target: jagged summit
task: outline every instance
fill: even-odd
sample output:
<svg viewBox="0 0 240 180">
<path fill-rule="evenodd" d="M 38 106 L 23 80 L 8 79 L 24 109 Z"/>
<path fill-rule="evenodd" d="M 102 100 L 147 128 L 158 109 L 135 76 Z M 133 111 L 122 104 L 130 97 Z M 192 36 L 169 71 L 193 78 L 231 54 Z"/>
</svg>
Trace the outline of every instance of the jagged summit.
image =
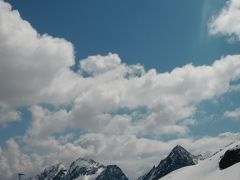
<svg viewBox="0 0 240 180">
<path fill-rule="evenodd" d="M 103 165 L 93 160 L 94 159 L 79 157 L 81 158 L 79 158 L 73 162 L 72 163 L 70 166 L 69 172 L 70 170 L 71 172 L 74 168 L 79 167 L 79 168 L 82 167 L 88 168 L 93 167 L 97 167 L 95 168 L 102 166 L 103 166 Z"/>
<path fill-rule="evenodd" d="M 97 163 L 97 162 L 90 158 L 83 157 L 79 157 L 78 159 L 73 162 L 85 162 L 90 164 L 94 164 Z"/>
<path fill-rule="evenodd" d="M 117 165 L 112 165 L 104 166 L 104 165 L 89 158 L 83 158 L 81 157 L 76 160 L 72 162 L 68 170 L 64 167 L 62 163 L 57 164 L 47 168 L 39 174 L 33 177 L 25 179 L 26 180 L 129 180 L 126 176 L 122 171 Z"/>
<path fill-rule="evenodd" d="M 74 179 L 80 176 L 84 176 L 87 175 L 87 176 L 96 174 L 101 172 L 105 167 L 105 166 L 89 158 L 84 158 L 80 157 L 71 164 L 69 169 L 67 175 L 66 175 L 68 179 Z"/>
<path fill-rule="evenodd" d="M 67 170 L 63 164 L 62 163 L 58 163 L 58 164 L 53 165 L 44 169 L 41 173 L 33 177 L 27 178 L 24 180 L 58 180 L 63 178 L 66 174 Z"/>
<path fill-rule="evenodd" d="M 170 156 L 176 155 L 180 155 L 181 156 L 186 155 L 186 156 L 190 154 L 186 149 L 179 145 L 176 145 L 172 150 L 169 155 Z"/>
<path fill-rule="evenodd" d="M 193 165 L 195 164 L 194 156 L 181 146 L 179 145 L 178 145 L 174 147 L 170 153 L 165 159 L 161 160 L 158 166 L 156 167 L 154 166 L 148 173 L 143 176 L 138 179 L 140 180 L 156 180 L 162 177 L 175 170 L 186 166 Z"/>
<path fill-rule="evenodd" d="M 172 150 L 171 152 L 176 152 L 174 153 L 181 152 L 189 152 L 187 150 L 180 145 L 176 145 Z"/>
<path fill-rule="evenodd" d="M 98 176 L 96 180 L 128 180 L 128 179 L 124 173 L 122 171 L 117 165 L 108 165 L 102 173 Z"/>
<path fill-rule="evenodd" d="M 192 162 L 192 164 L 195 164 L 195 156 L 188 152 L 186 149 L 179 145 L 178 145 L 174 147 L 167 158 L 166 159 L 172 158 L 171 159 L 176 162 L 178 161 L 178 163 L 183 163 L 184 165 L 184 162 L 190 162 L 188 163 Z M 183 162 L 180 162 L 181 161 Z"/>
</svg>

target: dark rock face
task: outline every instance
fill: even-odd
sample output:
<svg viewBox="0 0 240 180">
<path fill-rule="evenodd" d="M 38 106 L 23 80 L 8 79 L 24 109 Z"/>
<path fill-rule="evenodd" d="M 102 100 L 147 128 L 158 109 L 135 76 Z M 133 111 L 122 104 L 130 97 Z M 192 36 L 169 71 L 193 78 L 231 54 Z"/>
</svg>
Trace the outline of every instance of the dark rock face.
<svg viewBox="0 0 240 180">
<path fill-rule="evenodd" d="M 174 147 L 174 148 L 169 155 L 165 159 L 161 160 L 158 166 L 156 167 L 154 166 L 147 174 L 137 179 L 140 180 L 157 180 L 171 172 L 178 169 L 187 166 L 196 164 L 195 163 L 195 157 L 182 147 L 178 145 L 179 146 Z"/>
<path fill-rule="evenodd" d="M 240 162 L 240 147 L 236 146 L 237 147 L 231 150 L 227 150 L 224 155 L 221 159 L 219 163 L 219 168 L 221 169 L 225 169 L 235 164 Z"/>
<path fill-rule="evenodd" d="M 118 166 L 114 165 L 108 165 L 104 171 L 95 179 L 98 180 L 128 180 L 128 178 L 126 176 Z"/>
</svg>

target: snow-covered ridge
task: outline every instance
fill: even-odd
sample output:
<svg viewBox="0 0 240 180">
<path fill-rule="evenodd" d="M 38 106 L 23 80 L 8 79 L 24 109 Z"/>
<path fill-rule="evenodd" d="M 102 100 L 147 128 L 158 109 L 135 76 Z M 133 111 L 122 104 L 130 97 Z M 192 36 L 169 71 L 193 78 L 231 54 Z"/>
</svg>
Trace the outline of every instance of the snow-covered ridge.
<svg viewBox="0 0 240 180">
<path fill-rule="evenodd" d="M 111 165 L 105 166 L 102 164 L 91 159 L 87 158 L 78 158 L 78 159 L 71 163 L 71 164 L 68 170 L 60 163 L 56 165 L 51 166 L 45 169 L 39 174 L 35 176 L 30 178 L 26 178 L 25 180 L 129 180 L 119 167 L 115 165 Z"/>
<path fill-rule="evenodd" d="M 218 152 L 211 157 L 207 159 L 201 161 L 197 164 L 193 166 L 190 166 L 182 168 L 171 173 L 160 179 L 163 180 L 192 180 L 194 177 L 194 180 L 239 180 L 240 178 L 240 165 L 239 161 L 226 168 L 221 170 L 219 166 L 220 161 L 225 157 L 227 152 L 235 150 L 234 151 L 238 154 L 234 154 L 239 158 L 240 156 L 240 152 L 239 154 L 240 148 L 240 142 L 238 142 L 232 144 Z"/>
<path fill-rule="evenodd" d="M 154 167 L 147 173 L 139 178 L 138 180 L 188 180 L 240 180 L 240 142 L 230 144 L 230 145 L 218 151 L 208 158 L 202 160 L 198 158 L 202 156 L 195 156 L 190 153 L 185 149 L 179 145 L 175 147 L 165 159 L 161 160 L 158 166 Z M 57 164 L 45 169 L 39 174 L 31 178 L 28 178 L 24 180 L 129 180 L 126 176 L 118 166 L 114 165 L 108 165 L 106 166 L 91 159 L 85 158 L 79 158 L 70 164 L 70 166 L 67 170 L 61 163 Z"/>
<path fill-rule="evenodd" d="M 41 173 L 33 177 L 28 178 L 25 180 L 56 180 L 62 178 L 66 175 L 67 170 L 63 164 L 61 163 L 59 163 L 57 164 L 44 169 Z"/>
<path fill-rule="evenodd" d="M 89 176 L 98 174 L 99 175 L 105 168 L 105 166 L 99 163 L 94 161 L 94 160 L 86 158 L 79 158 L 71 164 L 67 174 L 66 177 L 66 179 L 75 179 L 79 177 L 89 177 Z"/>
</svg>

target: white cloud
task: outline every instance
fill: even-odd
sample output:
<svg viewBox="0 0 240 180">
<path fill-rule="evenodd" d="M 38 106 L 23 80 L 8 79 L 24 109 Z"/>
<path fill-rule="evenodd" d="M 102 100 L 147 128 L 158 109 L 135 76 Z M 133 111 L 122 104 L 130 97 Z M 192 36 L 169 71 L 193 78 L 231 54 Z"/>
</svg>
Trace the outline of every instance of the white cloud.
<svg viewBox="0 0 240 180">
<path fill-rule="evenodd" d="M 0 178 L 8 180 L 15 179 L 17 178 L 17 173 L 21 173 L 23 172 L 27 174 L 36 173 L 38 169 L 39 170 L 43 163 L 42 158 L 39 156 L 35 154 L 27 155 L 21 152 L 20 148 L 16 141 L 14 139 L 10 139 L 6 142 L 6 146 L 0 153 Z"/>
<path fill-rule="evenodd" d="M 14 110 L 10 109 L 7 105 L 0 102 L 0 127 L 3 126 L 5 126 L 7 123 L 12 122 L 19 121 L 21 119 L 20 114 L 20 113 Z"/>
<path fill-rule="evenodd" d="M 220 13 L 213 17 L 211 21 L 210 22 L 209 28 L 210 34 L 217 35 L 215 34 L 224 35 L 230 37 L 230 40 L 240 40 L 240 1 L 238 0 L 228 0 L 226 6 L 220 12 Z"/>
<path fill-rule="evenodd" d="M 64 110 L 60 110 L 56 112 L 55 113 L 43 108 L 39 106 L 34 106 L 30 108 L 31 114 L 32 112 L 32 121 L 30 129 L 28 131 L 29 135 L 39 137 L 47 137 L 53 133 L 57 133 L 61 132 L 67 127 L 68 121 L 68 113 Z"/>
<path fill-rule="evenodd" d="M 165 134 L 178 133 L 183 134 L 187 132 L 185 121 L 188 121 L 194 114 L 196 110 L 196 106 L 203 101 L 213 99 L 227 92 L 231 89 L 231 82 L 240 78 L 240 56 L 235 56 L 227 56 L 216 61 L 211 65 L 198 66 L 188 65 L 174 70 L 168 73 L 158 73 L 153 69 L 146 72 L 140 76 L 130 78 L 126 78 L 125 73 L 128 66 L 122 65 L 110 72 L 103 73 L 95 77 L 85 78 L 89 83 L 87 88 L 82 91 L 74 101 L 72 110 L 69 113 L 75 127 L 82 127 L 93 128 L 106 126 L 105 122 L 108 123 L 115 123 L 110 120 L 102 120 L 110 117 L 105 115 L 124 107 L 133 110 L 143 106 L 147 108 L 147 116 L 133 123 L 131 119 L 124 122 L 127 127 L 132 126 L 128 130 L 138 134 L 160 133 Z"/>
<path fill-rule="evenodd" d="M 102 55 L 94 56 L 90 56 L 86 59 L 81 60 L 80 63 L 80 68 L 82 72 L 85 72 L 91 75 L 95 75 L 103 73 L 111 70 L 116 68 L 121 64 L 121 60 L 119 56 L 116 54 L 109 53 L 107 56 L 100 56 Z"/>
<path fill-rule="evenodd" d="M 10 5 L 0 0 L 0 77 L 0 99 L 1 103 L 9 104 L 10 107 L 15 107 L 37 103 L 44 101 L 53 101 L 56 89 L 53 90 L 53 86 L 50 85 L 62 77 L 61 86 L 57 94 L 60 94 L 62 88 L 65 88 L 65 91 L 71 87 L 70 78 L 74 78 L 74 75 L 70 72 L 69 67 L 74 64 L 74 56 L 72 43 L 60 38 L 55 38 L 46 34 L 42 35 L 38 34 L 36 30 L 26 21 L 24 21 L 16 10 L 12 10 Z M 66 86 L 63 82 L 67 82 Z M 65 87 L 70 84 L 70 87 Z M 63 73 L 65 77 L 62 78 Z M 56 86 L 59 88 L 60 85 Z"/>
<path fill-rule="evenodd" d="M 52 134 L 56 132 L 62 132 L 66 128 L 72 128 L 76 129 L 81 128 L 96 132 L 131 134 L 136 134 L 141 136 L 150 135 L 176 134 L 180 135 L 188 133 L 189 121 L 194 115 L 198 104 L 204 101 L 213 99 L 231 90 L 231 82 L 240 79 L 240 56 L 228 56 L 216 61 L 211 65 L 198 66 L 188 65 L 175 69 L 168 73 L 158 73 L 154 70 L 150 70 L 139 76 L 126 77 L 126 72 L 129 72 L 129 66 L 122 64 L 113 70 L 91 77 L 84 78 L 79 75 L 76 83 L 78 88 L 72 92 L 76 96 L 69 110 L 62 109 L 52 112 L 39 108 L 35 108 L 33 112 L 32 132 L 43 134 Z M 134 121 L 131 114 L 112 114 L 120 108 L 126 108 L 135 113 L 139 107 L 146 107 L 145 115 Z"/>
<path fill-rule="evenodd" d="M 228 111 L 224 112 L 224 117 L 233 119 L 234 120 L 238 120 L 239 122 L 240 118 L 240 108 L 237 108 L 232 111 Z"/>
</svg>

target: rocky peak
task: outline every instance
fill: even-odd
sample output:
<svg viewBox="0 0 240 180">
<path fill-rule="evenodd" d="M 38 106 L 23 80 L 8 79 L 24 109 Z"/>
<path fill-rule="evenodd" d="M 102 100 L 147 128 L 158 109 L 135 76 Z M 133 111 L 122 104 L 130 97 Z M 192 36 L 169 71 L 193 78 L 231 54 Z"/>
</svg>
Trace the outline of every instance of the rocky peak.
<svg viewBox="0 0 240 180">
<path fill-rule="evenodd" d="M 58 164 L 53 165 L 44 169 L 41 173 L 33 177 L 27 178 L 25 179 L 28 180 L 59 180 L 64 177 L 67 171 L 65 167 L 62 163 L 58 163 Z"/>
<path fill-rule="evenodd" d="M 164 176 L 173 171 L 186 166 L 193 165 L 195 164 L 194 156 L 181 146 L 179 145 L 178 145 L 174 147 L 170 153 L 165 159 L 161 160 L 158 166 L 156 167 L 154 166 L 148 173 L 143 176 L 138 179 L 140 180 L 155 180 L 159 179 Z"/>
<path fill-rule="evenodd" d="M 166 157 L 165 161 L 169 161 L 173 160 L 172 161 L 177 163 L 181 163 L 185 164 L 187 161 L 187 164 L 195 164 L 194 161 L 194 157 L 196 156 L 194 156 L 181 146 L 179 145 L 178 145 L 174 147 L 167 158 Z"/>
<path fill-rule="evenodd" d="M 128 178 L 126 176 L 118 166 L 114 165 L 108 165 L 105 169 L 96 179 L 97 180 L 128 180 Z"/>
<path fill-rule="evenodd" d="M 101 164 L 91 159 L 87 158 L 78 158 L 76 161 L 72 162 L 68 171 L 67 176 L 68 179 L 72 179 L 76 178 L 80 176 L 87 175 L 92 175 L 98 172 L 99 169 L 104 168 L 104 165 Z"/>
</svg>

